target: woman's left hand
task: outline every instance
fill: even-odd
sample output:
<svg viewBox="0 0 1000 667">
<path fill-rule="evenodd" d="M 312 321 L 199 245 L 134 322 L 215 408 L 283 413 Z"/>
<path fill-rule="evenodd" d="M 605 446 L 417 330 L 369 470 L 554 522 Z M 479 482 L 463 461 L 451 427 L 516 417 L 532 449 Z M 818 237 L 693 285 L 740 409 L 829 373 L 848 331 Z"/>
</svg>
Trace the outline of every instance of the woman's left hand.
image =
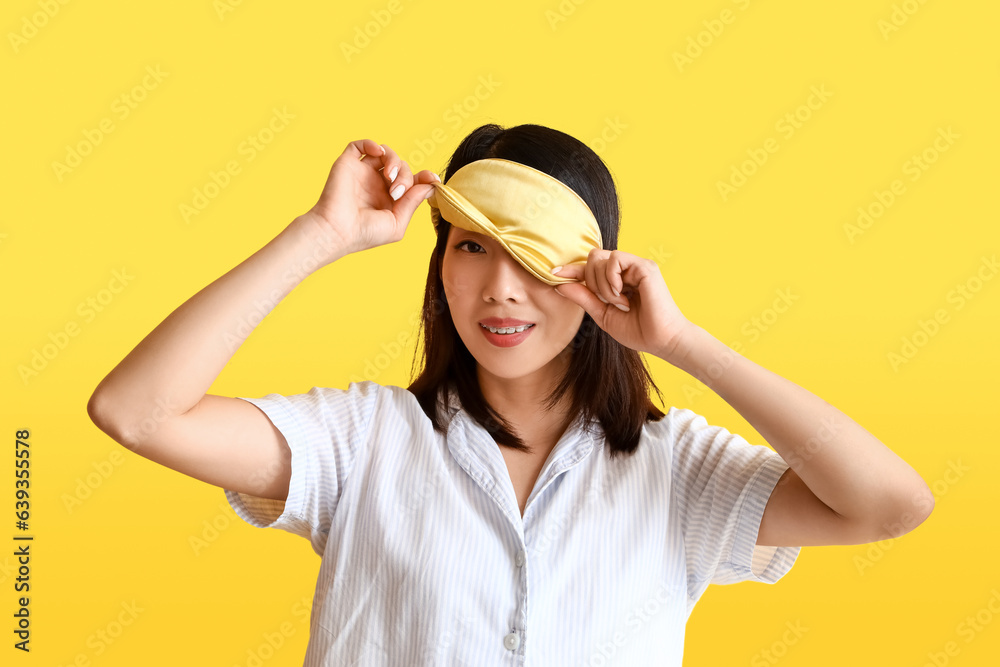
<svg viewBox="0 0 1000 667">
<path fill-rule="evenodd" d="M 692 325 L 682 314 L 676 305 L 655 262 L 623 251 L 594 248 L 589 254 L 587 263 L 563 266 L 555 275 L 584 282 L 562 284 L 554 287 L 558 293 L 579 305 L 593 318 L 597 325 L 620 343 L 634 350 L 650 353 L 669 361 L 677 349 L 682 336 Z M 629 309 L 626 313 L 615 304 L 621 304 Z"/>
</svg>

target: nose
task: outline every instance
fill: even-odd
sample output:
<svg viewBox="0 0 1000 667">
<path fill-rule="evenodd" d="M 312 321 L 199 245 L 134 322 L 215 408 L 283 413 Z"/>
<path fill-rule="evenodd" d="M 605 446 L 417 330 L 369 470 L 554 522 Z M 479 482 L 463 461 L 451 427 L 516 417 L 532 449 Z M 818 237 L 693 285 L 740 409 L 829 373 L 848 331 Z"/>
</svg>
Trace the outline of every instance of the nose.
<svg viewBox="0 0 1000 667">
<path fill-rule="evenodd" d="M 502 302 L 508 300 L 520 301 L 524 299 L 527 281 L 535 278 L 505 251 L 494 252 L 489 269 L 489 273 L 483 288 L 483 297 L 485 301 L 497 301 Z"/>
</svg>

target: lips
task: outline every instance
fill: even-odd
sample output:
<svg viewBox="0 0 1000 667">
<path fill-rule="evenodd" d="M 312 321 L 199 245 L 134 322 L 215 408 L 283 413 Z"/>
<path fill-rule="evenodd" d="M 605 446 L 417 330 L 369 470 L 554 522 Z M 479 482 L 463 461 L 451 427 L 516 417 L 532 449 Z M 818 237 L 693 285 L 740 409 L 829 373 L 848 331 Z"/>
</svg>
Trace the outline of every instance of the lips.
<svg viewBox="0 0 1000 667">
<path fill-rule="evenodd" d="M 518 345 L 529 337 L 536 327 L 530 323 L 526 323 L 521 325 L 513 325 L 526 327 L 523 331 L 508 333 L 492 332 L 482 324 L 478 325 L 484 336 L 493 346 L 501 348 L 510 348 Z M 503 331 L 510 331 L 511 327 L 497 327 Z M 497 318 L 496 321 L 504 321 Z M 517 320 L 505 320 L 508 321 L 519 321 Z"/>
<path fill-rule="evenodd" d="M 535 323 L 527 321 L 511 318 L 504 318 L 490 317 L 480 320 L 479 324 L 489 327 L 496 328 L 516 327 Z"/>
</svg>

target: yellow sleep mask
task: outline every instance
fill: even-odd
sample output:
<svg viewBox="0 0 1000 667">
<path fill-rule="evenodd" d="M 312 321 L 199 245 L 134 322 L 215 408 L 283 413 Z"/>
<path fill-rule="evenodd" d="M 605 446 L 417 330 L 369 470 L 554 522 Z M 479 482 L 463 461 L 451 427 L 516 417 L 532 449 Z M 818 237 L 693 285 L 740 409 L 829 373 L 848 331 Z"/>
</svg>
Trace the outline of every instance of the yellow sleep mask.
<svg viewBox="0 0 1000 667">
<path fill-rule="evenodd" d="M 457 227 L 490 236 L 503 246 L 533 276 L 550 285 L 580 281 L 551 274 L 551 268 L 586 262 L 591 249 L 603 247 L 601 232 L 593 213 L 576 192 L 554 177 L 521 163 L 499 158 L 486 158 L 469 163 L 455 172 L 447 183 L 435 182 L 433 193 L 427 202 L 448 222 Z M 439 219 L 431 215 L 436 229 Z"/>
</svg>

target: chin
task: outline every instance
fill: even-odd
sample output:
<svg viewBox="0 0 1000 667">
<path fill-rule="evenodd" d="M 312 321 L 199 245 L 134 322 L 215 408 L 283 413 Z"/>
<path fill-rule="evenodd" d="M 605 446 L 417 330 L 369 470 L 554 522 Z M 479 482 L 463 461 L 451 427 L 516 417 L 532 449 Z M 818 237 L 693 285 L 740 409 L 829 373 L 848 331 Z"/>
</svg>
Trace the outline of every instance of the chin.
<svg viewBox="0 0 1000 667">
<path fill-rule="evenodd" d="M 511 364 L 487 365 L 477 360 L 478 364 L 482 370 L 497 378 L 508 380 L 514 380 L 525 377 L 538 370 L 538 367 L 517 367 Z"/>
</svg>

